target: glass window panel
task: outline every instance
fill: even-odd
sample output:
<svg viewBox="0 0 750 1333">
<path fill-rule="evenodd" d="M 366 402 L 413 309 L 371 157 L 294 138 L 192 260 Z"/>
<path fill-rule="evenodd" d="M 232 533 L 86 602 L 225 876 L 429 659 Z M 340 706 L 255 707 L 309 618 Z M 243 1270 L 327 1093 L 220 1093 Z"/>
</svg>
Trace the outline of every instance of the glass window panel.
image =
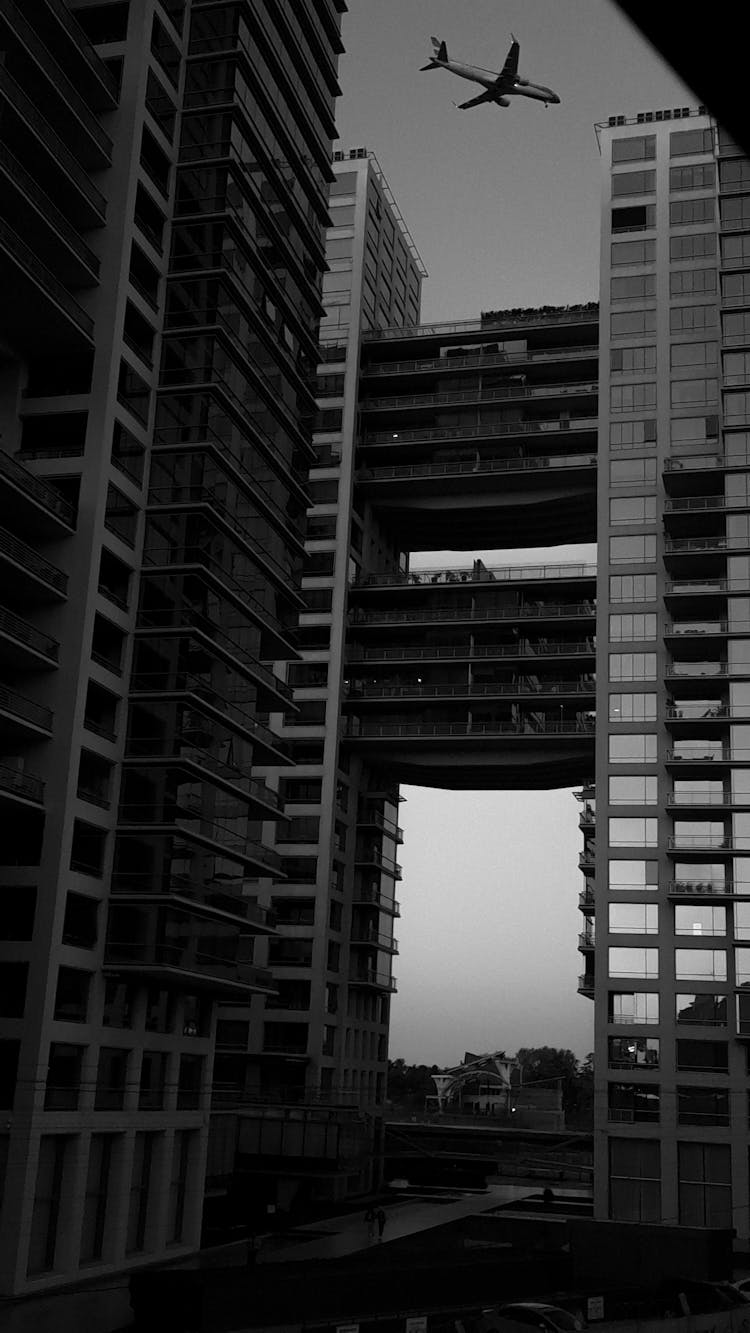
<svg viewBox="0 0 750 1333">
<path fill-rule="evenodd" d="M 657 762 L 657 737 L 655 733 L 625 733 L 609 735 L 609 759 L 611 763 L 622 763 Z"/>
<path fill-rule="evenodd" d="M 615 775 L 609 777 L 609 801 L 610 805 L 621 804 L 656 804 L 658 799 L 657 790 L 658 781 L 656 776 L 634 775 Z"/>
<path fill-rule="evenodd" d="M 638 934 L 649 933 L 654 934 L 658 933 L 658 908 L 656 904 L 633 902 L 615 902 L 609 904 L 609 933 L 631 933 Z"/>
<path fill-rule="evenodd" d="M 718 980 L 725 981 L 727 977 L 727 960 L 726 951 L 722 950 L 696 949 L 687 949 L 677 948 L 675 952 L 675 975 L 677 980 Z"/>
<path fill-rule="evenodd" d="M 658 882 L 658 861 L 654 860 L 619 859 L 611 859 L 609 863 L 609 889 L 618 891 L 625 890 L 656 889 Z"/>
<path fill-rule="evenodd" d="M 659 1020 L 659 992 L 609 992 L 608 1011 L 608 1018 L 611 1023 L 623 1025 L 642 1025 L 657 1024 Z"/>
<path fill-rule="evenodd" d="M 726 931 L 726 907 L 717 905 L 691 903 L 691 904 L 675 904 L 675 934 L 699 936 L 704 935 L 724 935 Z"/>
</svg>

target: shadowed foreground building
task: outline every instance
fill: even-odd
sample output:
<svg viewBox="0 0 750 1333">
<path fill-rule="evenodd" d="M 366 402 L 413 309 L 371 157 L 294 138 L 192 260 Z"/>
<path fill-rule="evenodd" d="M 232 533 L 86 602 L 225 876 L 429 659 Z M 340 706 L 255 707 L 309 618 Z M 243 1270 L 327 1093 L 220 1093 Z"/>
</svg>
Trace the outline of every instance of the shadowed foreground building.
<svg viewBox="0 0 750 1333">
<path fill-rule="evenodd" d="M 257 776 L 258 764 L 294 762 L 268 715 L 293 704 L 272 663 L 293 656 L 313 398 L 308 385 L 315 358 L 342 0 L 88 3 L 44 0 L 27 7 L 0 3 L 1 214 L 0 475 L 0 748 L 2 1033 L 0 1079 L 7 1130 L 1 1139 L 4 1173 L 0 1252 L 3 1291 L 26 1291 L 191 1251 L 199 1245 L 217 1005 L 272 992 L 272 975 L 254 958 L 254 940 L 276 929 L 247 881 L 281 869 L 265 830 L 284 817 L 278 795 Z"/>
</svg>

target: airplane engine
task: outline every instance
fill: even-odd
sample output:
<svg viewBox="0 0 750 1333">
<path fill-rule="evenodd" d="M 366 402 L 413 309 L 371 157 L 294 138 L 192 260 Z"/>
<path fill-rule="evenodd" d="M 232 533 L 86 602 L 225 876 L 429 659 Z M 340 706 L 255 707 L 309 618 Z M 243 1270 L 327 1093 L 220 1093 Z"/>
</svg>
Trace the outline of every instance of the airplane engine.
<svg viewBox="0 0 750 1333">
<path fill-rule="evenodd" d="M 510 106 L 510 98 L 503 96 L 499 96 L 496 100 L 498 104 L 503 107 L 507 107 Z"/>
<path fill-rule="evenodd" d="M 516 80 L 516 84 L 524 87 L 529 86 L 530 80 L 525 78 L 517 77 Z"/>
</svg>

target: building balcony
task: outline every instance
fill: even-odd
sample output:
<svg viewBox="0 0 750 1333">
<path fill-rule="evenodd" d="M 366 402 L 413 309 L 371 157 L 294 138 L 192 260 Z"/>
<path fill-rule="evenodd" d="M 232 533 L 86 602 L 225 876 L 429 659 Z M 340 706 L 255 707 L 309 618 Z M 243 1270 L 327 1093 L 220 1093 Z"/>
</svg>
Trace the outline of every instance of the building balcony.
<svg viewBox="0 0 750 1333">
<path fill-rule="evenodd" d="M 578 951 L 584 953 L 594 952 L 595 946 L 595 941 L 593 933 L 586 931 L 579 934 L 578 939 Z"/>
<path fill-rule="evenodd" d="M 479 458 L 460 461 L 409 464 L 358 469 L 356 482 L 359 489 L 367 493 L 381 489 L 387 485 L 398 485 L 407 490 L 420 490 L 427 482 L 442 486 L 449 478 L 452 488 L 456 488 L 457 480 L 462 479 L 458 488 L 464 492 L 484 490 L 487 484 L 486 478 L 517 473 L 554 482 L 560 481 L 557 474 L 566 475 L 582 471 L 596 473 L 597 454 L 582 453 L 554 456 L 518 458 Z M 407 432 L 401 432 L 399 439 L 403 439 Z"/>
<path fill-rule="evenodd" d="M 400 376 L 407 377 L 416 374 L 439 372 L 453 374 L 458 371 L 538 364 L 545 368 L 556 363 L 583 360 L 596 362 L 598 358 L 598 349 L 595 345 L 569 348 L 563 347 L 547 350 L 484 352 L 468 355 L 447 356 L 399 361 L 375 362 L 366 362 L 360 371 L 364 378 Z"/>
<path fill-rule="evenodd" d="M 527 718 L 521 721 L 505 721 L 487 722 L 469 721 L 458 723 L 448 721 L 437 723 L 395 723 L 363 722 L 352 716 L 346 720 L 345 735 L 347 740 L 369 739 L 389 740 L 407 738 L 465 738 L 473 742 L 484 738 L 491 739 L 499 736 L 524 738 L 555 737 L 586 737 L 594 734 L 594 719 L 581 718 L 571 721 L 566 720 Z"/>
<path fill-rule="evenodd" d="M 44 791 L 45 785 L 42 780 L 26 772 L 0 764 L 0 801 L 6 808 L 6 813 L 9 813 L 8 808 L 13 806 L 43 809 L 44 805 Z"/>
<path fill-rule="evenodd" d="M 704 854 L 708 852 L 715 854 L 724 854 L 735 851 L 750 851 L 750 847 L 742 847 L 743 838 L 736 839 L 730 835 L 706 833 L 707 834 L 670 834 L 667 838 L 667 850 L 679 854 Z"/>
<path fill-rule="evenodd" d="M 593 699 L 595 694 L 595 681 L 582 679 L 564 681 L 554 680 L 533 682 L 525 679 L 519 682 L 504 681 L 491 684 L 470 682 L 460 683 L 397 685 L 371 685 L 356 681 L 350 682 L 346 694 L 346 703 L 356 706 L 364 702 L 396 699 L 421 703 L 426 700 L 441 699 L 495 698 L 503 697 L 524 698 L 531 695 L 541 698 L 584 695 Z"/>
<path fill-rule="evenodd" d="M 43 667 L 51 668 L 57 666 L 59 654 L 59 643 L 4 607 L 0 606 L 0 661 L 14 668 L 33 669 Z"/>
<path fill-rule="evenodd" d="M 280 1038 L 264 1038 L 263 1049 L 258 1052 L 254 1052 L 253 1058 L 268 1056 L 296 1062 L 307 1062 L 310 1058 L 304 1045 L 293 1041 L 285 1041 Z"/>
<path fill-rule="evenodd" d="M 578 993 L 593 1000 L 595 989 L 595 978 L 593 974 L 587 973 L 579 975 L 577 989 Z"/>
<path fill-rule="evenodd" d="M 264 544 L 254 537 L 247 522 L 243 523 L 226 509 L 226 500 L 212 487 L 203 485 L 190 486 L 173 484 L 169 486 L 150 487 L 148 495 L 148 513 L 158 516 L 165 513 L 181 515 L 204 515 L 211 524 L 225 531 L 253 556 L 268 579 L 282 589 L 286 595 L 300 607 L 305 605 L 296 583 L 296 575 L 287 567 L 279 563 Z"/>
<path fill-rule="evenodd" d="M 243 877 L 198 881 L 187 875 L 115 871 L 111 879 L 112 895 L 133 902 L 184 908 L 190 915 L 221 921 L 231 920 L 245 927 L 243 932 L 255 935 L 277 935 L 273 911 L 242 895 Z"/>
<path fill-rule="evenodd" d="M 592 563 L 581 563 L 496 567 L 487 567 L 480 561 L 475 561 L 474 565 L 437 570 L 432 569 L 403 571 L 394 569 L 383 573 L 362 573 L 352 587 L 351 591 L 354 595 L 361 589 L 389 589 L 405 587 L 429 587 L 462 584 L 471 584 L 531 582 L 547 583 L 551 581 L 577 582 L 580 578 L 591 582 L 594 594 L 598 567 Z"/>
<path fill-rule="evenodd" d="M 349 623 L 356 628 L 374 626 L 396 626 L 427 623 L 452 624 L 483 622 L 509 622 L 529 620 L 557 622 L 561 620 L 587 620 L 593 624 L 595 617 L 595 606 L 593 601 L 569 603 L 546 603 L 530 601 L 516 605 L 471 605 L 451 607 L 425 607 L 408 610 L 394 610 L 390 608 L 367 610 L 356 608 L 350 613 Z M 472 650 L 472 654 L 480 655 L 480 650 Z"/>
<path fill-rule="evenodd" d="M 397 843 L 402 844 L 404 840 L 404 832 L 402 828 L 387 818 L 379 811 L 365 809 L 358 812 L 356 823 L 357 829 L 375 827 L 384 831 L 386 835 L 394 839 Z"/>
<path fill-rule="evenodd" d="M 579 909 L 583 914 L 589 917 L 593 916 L 595 912 L 595 897 L 593 892 L 589 889 L 584 889 L 579 895 L 578 903 Z"/>
<path fill-rule="evenodd" d="M 689 880 L 683 879 L 669 881 L 666 886 L 669 899 L 720 898 L 750 898 L 750 880 L 746 882 L 735 882 L 728 880 L 700 880 L 696 878 Z"/>
<path fill-rule="evenodd" d="M 384 856 L 378 847 L 372 847 L 368 849 L 358 849 L 355 853 L 355 866 L 374 866 L 383 873 L 397 880 L 402 879 L 402 867 L 396 862 Z"/>
<path fill-rule="evenodd" d="M 291 641 L 293 631 L 286 628 L 276 616 L 264 606 L 251 589 L 250 584 L 257 587 L 257 580 L 239 579 L 209 554 L 197 547 L 167 547 L 163 548 L 145 548 L 143 552 L 143 576 L 151 574 L 185 575 L 194 574 L 205 579 L 207 583 L 243 611 L 247 618 L 262 630 L 265 644 L 263 655 L 267 658 L 296 658 L 298 654 Z"/>
<path fill-rule="evenodd" d="M 709 741 L 710 748 L 682 751 L 671 749 L 666 752 L 665 762 L 669 764 L 679 764 L 683 769 L 689 766 L 709 764 L 716 766 L 723 764 L 746 764 L 750 762 L 750 751 L 733 751 L 719 742 L 715 743 Z"/>
<path fill-rule="evenodd" d="M 3 260 L 4 289 L 5 299 L 14 312 L 14 338 L 20 347 L 50 351 L 83 342 L 90 347 L 93 342 L 94 323 L 47 266 L 40 261 L 32 249 L 4 221 L 0 221 L 0 255 Z"/>
<path fill-rule="evenodd" d="M 373 413 L 381 411 L 394 411 L 400 414 L 411 409 L 429 408 L 433 409 L 462 404 L 482 405 L 493 402 L 512 400 L 535 400 L 549 398 L 587 397 L 598 394 L 598 381 L 588 381 L 580 383 L 554 382 L 526 383 L 520 382 L 526 377 L 520 376 L 506 386 L 489 388 L 480 384 L 471 389 L 440 391 L 429 393 L 364 398 L 359 405 L 363 413 Z M 447 361 L 444 368 L 452 373 L 452 363 Z"/>
<path fill-rule="evenodd" d="M 243 819 L 232 820 L 211 818 L 203 813 L 201 800 L 192 802 L 187 798 L 178 802 L 171 802 L 163 808 L 131 803 L 119 805 L 118 829 L 124 833 L 142 832 L 149 835 L 164 834 L 186 840 L 219 856 L 225 855 L 245 866 L 257 868 L 261 875 L 284 878 L 281 868 L 281 858 L 272 849 L 248 839 L 242 832 Z"/>
<path fill-rule="evenodd" d="M 365 929 L 353 925 L 349 942 L 354 946 L 358 946 L 377 949 L 395 955 L 399 953 L 398 940 L 387 934 L 379 932 L 373 929 Z"/>
<path fill-rule="evenodd" d="M 668 706 L 666 710 L 666 718 L 671 730 L 679 732 L 685 728 L 681 724 L 689 724 L 688 730 L 697 725 L 702 733 L 705 729 L 704 723 L 715 724 L 725 722 L 731 718 L 739 719 L 750 715 L 750 710 L 730 709 L 728 703 L 721 700 L 705 705 L 691 708 L 689 699 L 682 699 L 679 704 Z"/>
<path fill-rule="evenodd" d="M 594 830 L 596 821 L 595 808 L 585 802 L 579 814 L 579 827 L 583 830 Z"/>
<path fill-rule="evenodd" d="M 709 790 L 701 791 L 679 792 L 672 790 L 667 793 L 666 802 L 667 807 L 674 806 L 720 806 L 724 807 L 747 806 L 749 798 L 745 795 L 735 796 L 729 791 L 721 791 L 717 792 Z"/>
<path fill-rule="evenodd" d="M 719 511 L 748 509 L 750 505 L 750 499 L 738 497 L 729 497 L 722 495 L 711 495 L 709 496 L 690 496 L 673 498 L 667 497 L 664 503 L 664 513 L 690 517 L 694 516 L 699 517 L 706 513 Z"/>
<path fill-rule="evenodd" d="M 248 805 L 261 805 L 264 818 L 283 818 L 283 810 L 277 794 L 261 782 L 247 778 L 242 770 L 227 762 L 211 751 L 191 742 L 185 735 L 174 740 L 174 751 L 169 750 L 170 742 L 164 738 L 141 738 L 130 736 L 126 745 L 125 762 L 139 768 L 154 767 L 180 770 L 200 781 L 221 787 L 238 801 Z"/>
<path fill-rule="evenodd" d="M 578 864 L 580 870 L 587 873 L 593 873 L 595 866 L 595 859 L 594 848 L 583 850 L 579 855 Z"/>
<path fill-rule="evenodd" d="M 694 555 L 702 556 L 715 552 L 723 553 L 729 551 L 744 549 L 748 543 L 735 541 L 722 534 L 715 534 L 711 536 L 667 539 L 664 544 L 664 550 L 665 556 Z"/>
<path fill-rule="evenodd" d="M 696 638 L 707 639 L 725 636 L 730 630 L 729 621 L 720 619 L 706 619 L 702 620 L 673 621 L 664 626 L 664 638 Z M 732 632 L 750 633 L 750 623 L 746 626 L 732 626 Z"/>
<path fill-rule="evenodd" d="M 598 418 L 594 415 L 566 418 L 554 417 L 512 421 L 491 420 L 473 425 L 457 426 L 432 426 L 394 431 L 387 430 L 369 431 L 361 436 L 359 443 L 364 450 L 382 446 L 402 453 L 407 445 L 431 445 L 502 439 L 512 440 L 531 435 L 538 443 L 541 438 L 560 435 L 567 439 L 570 435 L 591 434 L 597 430 Z M 511 462 L 528 462 L 531 468 L 549 466 L 545 459 L 530 457 L 526 460 L 497 460 Z"/>
<path fill-rule="evenodd" d="M 25 604 L 33 602 L 64 601 L 67 595 L 68 576 L 53 564 L 42 557 L 32 548 L 5 529 L 0 527 L 0 576 L 12 586 L 14 594 Z"/>
<path fill-rule="evenodd" d="M 10 516 L 26 533 L 43 538 L 52 539 L 71 535 L 75 528 L 76 516 L 74 507 L 52 487 L 29 471 L 8 454 L 0 450 L 0 516 L 6 519 Z"/>
<path fill-rule="evenodd" d="M 352 901 L 354 905 L 362 905 L 375 907 L 380 911 L 398 918 L 401 914 L 400 903 L 396 900 L 388 896 L 379 889 L 368 885 L 354 886 Z"/>
<path fill-rule="evenodd" d="M 184 945 L 117 941 L 107 940 L 103 968 L 105 974 L 151 980 L 187 991 L 199 989 L 230 997 L 273 993 L 276 988 L 271 971 L 250 964 L 203 952 L 198 949 L 195 941 Z"/>
<path fill-rule="evenodd" d="M 53 715 L 52 710 L 9 689 L 0 683 L 0 734 L 23 736 L 27 738 L 49 737 L 52 731 Z"/>
<path fill-rule="evenodd" d="M 113 75 L 91 45 L 66 4 L 64 0 L 45 0 L 45 4 L 35 15 L 35 23 L 46 45 L 55 52 L 57 58 L 90 104 L 99 110 L 114 110 L 118 101 L 117 89 Z"/>
<path fill-rule="evenodd" d="M 482 660 L 567 658 L 585 656 L 594 659 L 596 648 L 592 639 L 574 641 L 548 640 L 531 641 L 520 638 L 514 643 L 495 645 L 469 644 L 462 647 L 451 645 L 392 647 L 375 646 L 370 648 L 354 644 L 347 645 L 347 663 L 372 662 L 418 662 L 434 660 L 464 660 L 468 663 L 476 659 Z"/>
<path fill-rule="evenodd" d="M 697 597 L 723 595 L 735 591 L 739 594 L 746 590 L 746 585 L 739 586 L 735 589 L 729 585 L 728 580 L 722 575 L 707 578 L 696 578 L 666 579 L 664 586 L 665 596 Z"/>
<path fill-rule="evenodd" d="M 349 987 L 359 987 L 392 993 L 397 993 L 397 979 L 387 973 L 374 970 L 360 970 L 350 975 L 348 981 Z"/>
</svg>

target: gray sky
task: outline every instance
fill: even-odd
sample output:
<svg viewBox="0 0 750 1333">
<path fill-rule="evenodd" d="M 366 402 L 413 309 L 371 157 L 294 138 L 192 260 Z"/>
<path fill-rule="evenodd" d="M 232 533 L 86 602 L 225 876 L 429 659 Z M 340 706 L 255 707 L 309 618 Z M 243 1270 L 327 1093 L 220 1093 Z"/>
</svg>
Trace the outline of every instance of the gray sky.
<svg viewBox="0 0 750 1333">
<path fill-rule="evenodd" d="M 375 152 L 430 275 L 422 291 L 424 320 L 472 318 L 483 309 L 588 301 L 598 297 L 599 159 L 594 124 L 612 114 L 696 104 L 696 100 L 608 0 L 349 0 L 340 73 L 343 94 L 337 113 L 341 147 L 365 146 Z M 584 921 L 576 909 L 580 889 L 578 807 L 571 793 L 458 793 L 405 787 L 401 815 L 406 841 L 400 855 L 405 877 L 397 890 L 404 915 L 395 925 L 401 952 L 393 964 L 400 988 L 393 1004 L 390 1055 L 416 1063 L 455 1064 L 465 1051 L 547 1044 L 571 1048 L 582 1058 L 593 1046 L 593 1004 L 575 993 L 584 959 L 575 946 Z M 430 34 L 446 40 L 450 56 L 500 71 L 513 31 L 521 43 L 520 73 L 559 92 L 561 105 L 548 107 L 518 98 L 506 110 L 489 106 L 459 113 L 453 106 L 481 89 L 446 72 L 418 73 L 431 51 Z M 552 553 L 523 553 L 519 561 L 582 558 L 591 548 L 568 548 Z M 507 552 L 493 557 L 493 563 L 517 563 Z M 454 563 L 471 563 L 471 556 L 461 552 Z"/>
</svg>

